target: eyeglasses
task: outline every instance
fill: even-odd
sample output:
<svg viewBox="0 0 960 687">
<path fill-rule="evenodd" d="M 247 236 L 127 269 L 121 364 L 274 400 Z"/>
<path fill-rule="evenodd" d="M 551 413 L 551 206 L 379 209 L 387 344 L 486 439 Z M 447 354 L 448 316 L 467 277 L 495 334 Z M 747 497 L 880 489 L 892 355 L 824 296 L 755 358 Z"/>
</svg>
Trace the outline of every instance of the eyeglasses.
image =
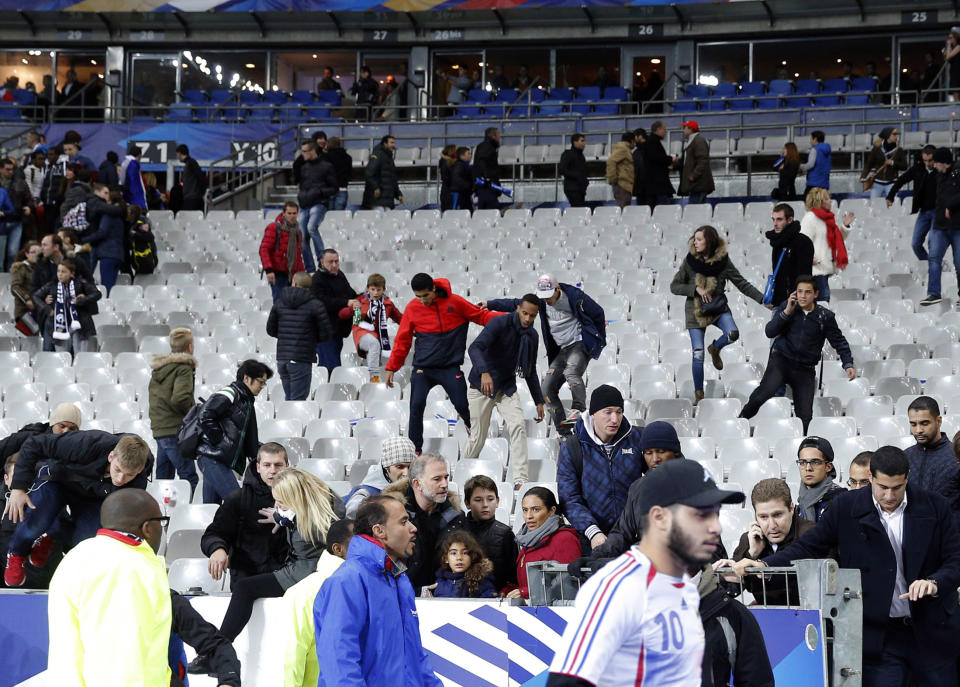
<svg viewBox="0 0 960 687">
<path fill-rule="evenodd" d="M 813 467 L 818 467 L 824 465 L 827 461 L 820 459 L 816 459 L 808 460 L 798 459 L 796 462 L 797 465 L 802 468 L 810 466 Z"/>
<path fill-rule="evenodd" d="M 170 516 L 158 516 L 145 519 L 144 524 L 155 521 L 160 523 L 162 527 L 166 528 L 171 520 Z"/>
<path fill-rule="evenodd" d="M 859 480 L 851 478 L 847 480 L 848 486 L 854 489 L 857 489 L 868 486 L 870 483 L 870 479 Z"/>
</svg>

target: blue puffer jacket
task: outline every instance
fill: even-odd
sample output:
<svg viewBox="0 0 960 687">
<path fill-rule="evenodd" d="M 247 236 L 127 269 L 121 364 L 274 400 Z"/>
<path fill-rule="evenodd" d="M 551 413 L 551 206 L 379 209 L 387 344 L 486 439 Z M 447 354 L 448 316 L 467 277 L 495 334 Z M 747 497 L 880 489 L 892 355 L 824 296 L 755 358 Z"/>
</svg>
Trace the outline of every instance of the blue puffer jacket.
<svg viewBox="0 0 960 687">
<path fill-rule="evenodd" d="M 829 189 L 829 181 L 832 163 L 831 156 L 831 146 L 824 141 L 813 146 L 817 150 L 816 159 L 813 167 L 807 173 L 807 182 L 808 186 Z"/>
<path fill-rule="evenodd" d="M 592 417 L 585 415 L 576 423 L 575 436 L 581 447 L 583 462 L 581 471 L 575 468 L 566 441 L 560 447 L 557 478 L 561 509 L 576 529 L 589 539 L 597 533 L 609 533 L 624 509 L 630 485 L 646 471 L 641 446 L 641 431 L 632 427 L 625 417 L 617 434 L 611 442 L 614 447 L 610 460 L 593 432 Z"/>
<path fill-rule="evenodd" d="M 581 326 L 582 341 L 585 353 L 593 359 L 598 359 L 606 345 L 605 327 L 606 323 L 604 311 L 593 299 L 577 287 L 560 282 L 560 287 L 569 300 L 571 307 Z M 546 303 L 541 298 L 539 316 L 542 334 L 546 349 L 548 362 L 552 361 L 560 351 L 550 332 L 550 326 L 546 311 Z M 503 312 L 514 312 L 522 300 L 506 298 L 487 301 L 487 309 Z"/>
<path fill-rule="evenodd" d="M 909 475 L 911 484 L 931 493 L 939 494 L 947 500 L 955 514 L 960 510 L 960 467 L 954 455 L 951 440 L 942 432 L 938 441 L 930 445 L 915 444 L 905 450 L 909 463 L 910 470 Z"/>
<path fill-rule="evenodd" d="M 437 585 L 431 594 L 436 598 L 493 598 L 497 596 L 497 592 L 494 581 L 493 564 L 489 559 L 483 559 L 465 573 L 457 573 L 445 568 L 441 568 L 436 571 Z M 476 593 L 469 594 L 465 578 L 467 574 L 471 574 L 471 579 L 480 578 Z"/>
<path fill-rule="evenodd" d="M 383 685 L 402 685 L 406 687 L 442 687 L 422 646 L 413 588 L 401 564 L 394 564 L 380 545 L 363 534 L 352 538 L 346 560 L 323 585 L 314 603 L 314 623 L 320 676 L 317 687 L 371 687 Z"/>
</svg>

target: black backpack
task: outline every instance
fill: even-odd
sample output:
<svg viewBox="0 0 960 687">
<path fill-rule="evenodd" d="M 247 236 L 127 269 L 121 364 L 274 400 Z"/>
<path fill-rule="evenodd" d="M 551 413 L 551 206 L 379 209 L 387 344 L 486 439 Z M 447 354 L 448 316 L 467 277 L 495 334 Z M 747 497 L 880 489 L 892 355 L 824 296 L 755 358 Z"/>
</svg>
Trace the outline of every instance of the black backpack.
<svg viewBox="0 0 960 687">
<path fill-rule="evenodd" d="M 177 434 L 178 449 L 181 455 L 186 458 L 193 459 L 197 459 L 197 451 L 202 435 L 202 431 L 199 422 L 201 411 L 206 401 L 201 398 L 187 413 L 183 419 Z"/>
</svg>

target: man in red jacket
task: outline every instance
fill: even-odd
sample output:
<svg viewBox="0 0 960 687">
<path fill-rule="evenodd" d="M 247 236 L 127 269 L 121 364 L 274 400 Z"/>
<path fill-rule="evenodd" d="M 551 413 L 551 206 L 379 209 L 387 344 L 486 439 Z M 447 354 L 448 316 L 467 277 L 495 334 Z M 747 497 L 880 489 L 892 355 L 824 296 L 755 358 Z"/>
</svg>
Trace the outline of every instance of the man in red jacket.
<svg viewBox="0 0 960 687">
<path fill-rule="evenodd" d="M 394 374 L 404 363 L 411 347 L 413 336 L 418 338 L 413 362 L 414 368 L 410 386 L 410 413 L 408 433 L 419 455 L 423 442 L 423 416 L 429 391 L 438 384 L 443 387 L 461 418 L 469 430 L 470 416 L 466 393 L 466 380 L 459 366 L 463 363 L 469 322 L 484 325 L 501 313 L 483 310 L 461 297 L 453 294 L 448 279 L 434 279 L 427 274 L 417 273 L 410 282 L 416 298 L 405 310 L 389 361 L 386 366 L 386 384 L 392 388 Z"/>
<path fill-rule="evenodd" d="M 298 221 L 299 207 L 294 201 L 287 201 L 284 206 L 283 212 L 271 223 L 266 227 L 259 251 L 263 270 L 271 287 L 275 304 L 283 288 L 290 286 L 290 278 L 298 272 L 305 271 L 302 255 L 302 237 L 299 230 Z"/>
</svg>

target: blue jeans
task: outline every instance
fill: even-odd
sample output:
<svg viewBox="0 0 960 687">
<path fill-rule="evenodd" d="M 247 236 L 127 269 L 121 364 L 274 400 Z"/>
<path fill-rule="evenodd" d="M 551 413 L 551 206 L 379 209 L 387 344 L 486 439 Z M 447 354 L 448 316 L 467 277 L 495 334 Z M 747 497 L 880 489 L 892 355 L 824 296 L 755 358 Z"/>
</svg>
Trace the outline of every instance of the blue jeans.
<svg viewBox="0 0 960 687">
<path fill-rule="evenodd" d="M 707 193 L 691 193 L 690 195 L 682 199 L 681 204 L 684 208 L 689 204 L 700 204 L 706 202 Z"/>
<path fill-rule="evenodd" d="M 230 467 L 209 458 L 201 457 L 198 462 L 203 474 L 203 503 L 221 504 L 224 499 L 239 488 L 237 475 Z"/>
<path fill-rule="evenodd" d="M 18 222 L 0 222 L 0 271 L 7 271 L 13 263 L 16 253 L 19 249 L 20 233 L 22 233 L 22 225 Z M 13 249 L 12 257 L 7 258 L 10 249 Z"/>
<path fill-rule="evenodd" d="M 273 301 L 275 305 L 282 290 L 290 285 L 289 275 L 282 273 L 274 273 L 274 283 L 270 285 L 271 287 Z"/>
<path fill-rule="evenodd" d="M 72 546 L 95 535 L 100 523 L 100 515 L 101 499 L 81 497 L 58 484 L 39 477 L 34 483 L 29 493 L 29 497 L 35 508 L 26 507 L 24 520 L 17 526 L 10 540 L 9 553 L 16 555 L 25 556 L 30 553 L 33 542 L 44 533 L 52 535 L 55 528 L 59 531 L 58 521 L 65 506 L 69 506 L 73 523 Z M 45 468 L 41 468 L 41 474 L 45 473 Z"/>
<path fill-rule="evenodd" d="M 408 428 L 408 436 L 419 454 L 423 443 L 423 416 L 429 391 L 438 384 L 445 390 L 460 417 L 468 428 L 470 427 L 470 416 L 465 375 L 457 365 L 449 367 L 414 368 L 410 385 L 410 412 Z"/>
<path fill-rule="evenodd" d="M 886 198 L 888 194 L 893 182 L 884 183 L 878 182 L 874 182 L 869 192 L 870 199 L 881 198 Z"/>
<path fill-rule="evenodd" d="M 175 470 L 178 477 L 189 482 L 191 486 L 191 496 L 197 487 L 199 480 L 193 460 L 183 457 L 179 451 L 176 435 L 161 437 L 154 437 L 157 444 L 156 469 L 156 479 L 174 479 Z"/>
<path fill-rule="evenodd" d="M 928 253 L 924 246 L 924 243 L 930 230 L 932 229 L 935 216 L 935 209 L 919 211 L 915 222 L 912 240 L 912 249 L 916 256 L 920 260 L 928 260 Z"/>
<path fill-rule="evenodd" d="M 343 345 L 343 340 L 335 331 L 332 340 L 317 344 L 318 366 L 327 368 L 328 372 L 332 372 L 334 368 L 341 366 L 341 353 Z"/>
<path fill-rule="evenodd" d="M 948 247 L 952 247 L 952 251 L 955 268 L 960 264 L 960 230 L 933 229 L 929 233 L 928 281 L 927 295 L 942 296 L 941 287 L 942 262 Z"/>
<path fill-rule="evenodd" d="M 687 329 L 691 340 L 692 352 L 692 372 L 695 391 L 702 391 L 704 387 L 704 366 L 705 334 L 706 328 Z M 732 314 L 728 311 L 723 313 L 713 325 L 722 330 L 722 335 L 712 343 L 717 349 L 721 349 L 738 338 L 738 330 Z"/>
<path fill-rule="evenodd" d="M 286 401 L 306 400 L 309 395 L 312 378 L 312 363 L 292 361 L 278 361 L 277 365 Z"/>
<path fill-rule="evenodd" d="M 100 277 L 102 285 L 106 288 L 108 297 L 113 287 L 116 283 L 121 262 L 120 260 L 112 258 L 99 258 L 92 268 L 96 270 L 96 265 L 99 264 L 100 270 Z"/>
<path fill-rule="evenodd" d="M 330 209 L 339 211 L 346 209 L 348 200 L 348 191 L 344 189 L 339 191 L 334 197 L 331 208 Z"/>
<path fill-rule="evenodd" d="M 302 249 L 303 262 L 307 272 L 313 273 L 317 266 L 311 253 L 310 242 L 312 240 L 318 263 L 320 261 L 324 248 L 323 242 L 319 232 L 319 226 L 328 208 L 322 203 L 307 208 L 301 208 L 298 221 L 303 242 Z"/>
<path fill-rule="evenodd" d="M 826 275 L 818 275 L 814 277 L 815 288 L 818 290 L 817 302 L 830 302 L 830 296 L 829 277 Z"/>
</svg>

